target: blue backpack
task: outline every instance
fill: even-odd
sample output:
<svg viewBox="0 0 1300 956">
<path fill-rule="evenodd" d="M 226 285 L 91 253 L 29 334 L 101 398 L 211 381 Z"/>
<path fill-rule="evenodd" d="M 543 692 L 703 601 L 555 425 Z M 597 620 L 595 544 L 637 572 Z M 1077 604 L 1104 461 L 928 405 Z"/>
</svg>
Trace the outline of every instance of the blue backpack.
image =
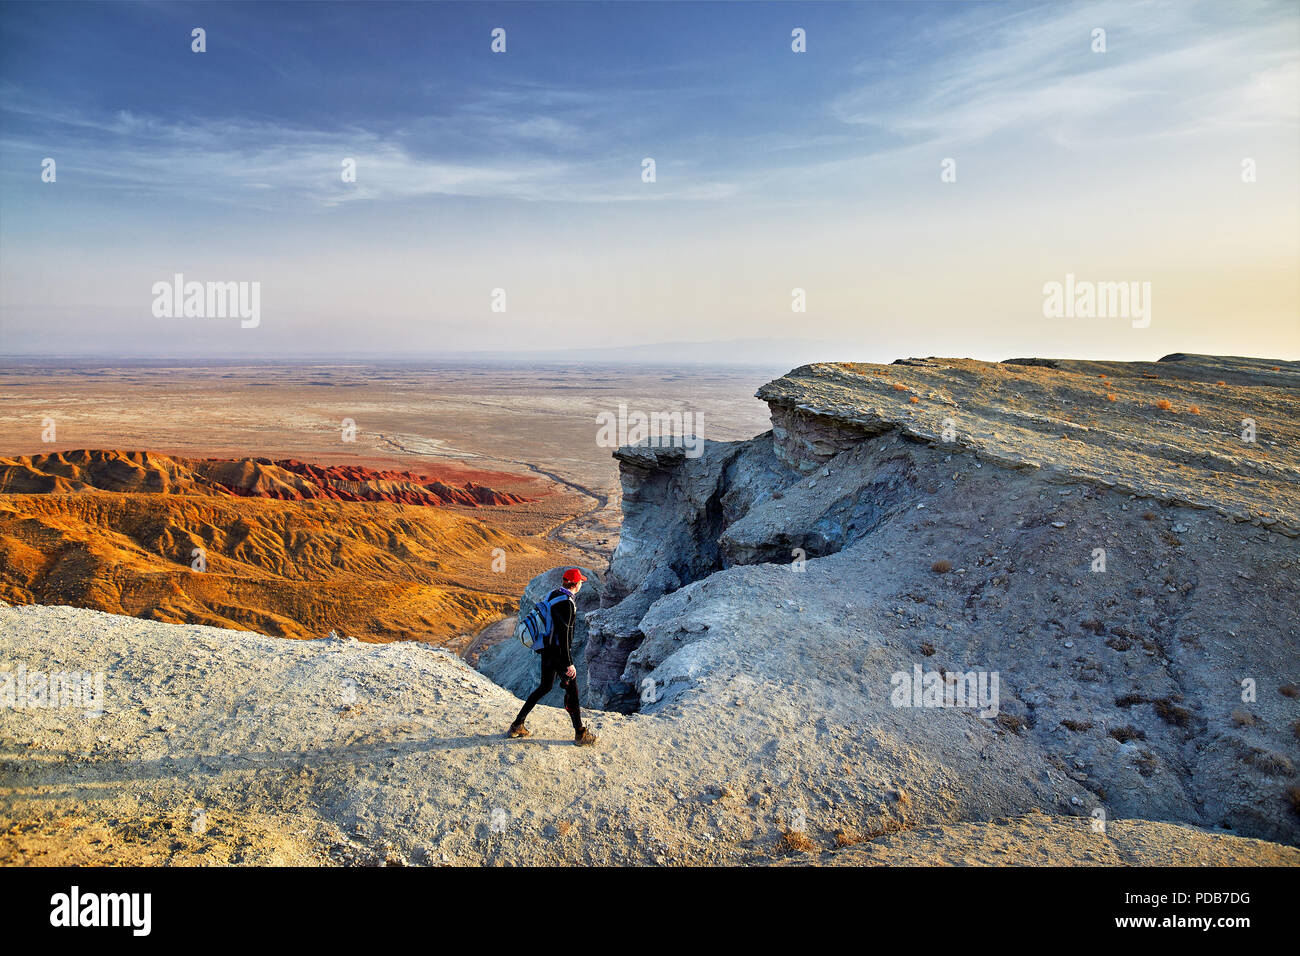
<svg viewBox="0 0 1300 956">
<path fill-rule="evenodd" d="M 555 605 L 571 598 L 566 592 L 561 591 L 559 595 L 538 601 L 522 621 L 519 630 L 519 637 L 523 645 L 539 653 L 550 644 L 553 633 L 553 610 Z"/>
</svg>

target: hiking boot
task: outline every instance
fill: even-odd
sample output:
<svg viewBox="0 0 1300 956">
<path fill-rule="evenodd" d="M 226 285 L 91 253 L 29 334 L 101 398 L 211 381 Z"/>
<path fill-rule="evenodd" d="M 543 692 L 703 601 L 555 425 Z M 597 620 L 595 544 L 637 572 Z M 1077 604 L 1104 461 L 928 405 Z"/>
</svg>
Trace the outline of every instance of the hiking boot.
<svg viewBox="0 0 1300 956">
<path fill-rule="evenodd" d="M 506 736 L 509 738 L 520 738 L 530 736 L 530 732 L 523 723 L 511 724 Z"/>
<path fill-rule="evenodd" d="M 584 728 L 579 731 L 575 732 L 575 745 L 580 746 L 587 746 L 595 744 L 599 739 L 587 729 Z"/>
</svg>

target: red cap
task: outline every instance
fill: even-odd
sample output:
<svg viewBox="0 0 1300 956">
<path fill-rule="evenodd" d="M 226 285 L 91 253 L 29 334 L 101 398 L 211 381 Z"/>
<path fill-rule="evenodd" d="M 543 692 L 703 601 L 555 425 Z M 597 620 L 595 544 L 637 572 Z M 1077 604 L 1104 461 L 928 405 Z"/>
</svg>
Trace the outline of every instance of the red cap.
<svg viewBox="0 0 1300 956">
<path fill-rule="evenodd" d="M 570 568 L 563 573 L 562 578 L 562 583 L 567 586 L 573 585 L 588 579 L 578 568 Z"/>
</svg>

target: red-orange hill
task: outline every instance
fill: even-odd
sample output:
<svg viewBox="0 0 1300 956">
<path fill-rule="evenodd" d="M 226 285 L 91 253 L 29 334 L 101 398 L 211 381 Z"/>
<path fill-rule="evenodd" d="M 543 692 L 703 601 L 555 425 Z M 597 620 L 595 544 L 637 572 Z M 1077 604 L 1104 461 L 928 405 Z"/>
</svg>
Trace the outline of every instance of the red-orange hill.
<svg viewBox="0 0 1300 956">
<path fill-rule="evenodd" d="M 311 488 L 296 494 L 287 491 L 281 494 L 244 489 L 236 485 L 224 486 L 234 494 L 300 499 L 309 498 L 324 498 L 346 501 L 383 501 L 416 505 L 443 505 L 454 504 L 472 507 L 512 505 L 534 500 L 468 481 L 458 487 L 407 471 L 382 470 L 350 465 L 321 466 L 290 459 L 276 460 L 254 459 L 258 464 L 269 464 L 304 478 L 311 483 Z"/>
<path fill-rule="evenodd" d="M 247 458 L 235 459 L 188 459 L 140 451 L 80 450 L 0 460 L 0 493 L 52 494 L 104 491 L 241 496 L 289 500 L 320 499 L 357 502 L 384 502 L 426 506 L 458 505 L 468 507 L 513 505 L 535 500 L 468 481 L 459 486 L 408 471 L 376 469 L 360 465 L 315 465 L 292 459 Z"/>
<path fill-rule="evenodd" d="M 446 641 L 477 630 L 513 609 L 526 582 L 556 561 L 546 541 L 518 535 L 501 524 L 515 525 L 528 508 L 481 508 L 532 501 L 441 473 L 442 482 L 404 470 L 358 465 L 309 465 L 295 460 L 183 458 L 143 451 L 80 450 L 0 460 L 0 601 L 77 606 L 158 620 L 245 629 L 297 638 L 319 637 L 333 631 L 370 640 Z M 489 565 L 500 552 L 511 556 L 500 572 Z M 191 563 L 201 553 L 204 566 Z"/>
</svg>

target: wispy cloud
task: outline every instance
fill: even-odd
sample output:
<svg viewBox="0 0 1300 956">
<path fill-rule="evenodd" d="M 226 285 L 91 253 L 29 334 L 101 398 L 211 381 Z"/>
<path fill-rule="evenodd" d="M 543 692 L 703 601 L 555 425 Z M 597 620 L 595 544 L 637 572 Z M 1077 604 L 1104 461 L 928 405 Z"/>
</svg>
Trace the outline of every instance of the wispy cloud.
<svg viewBox="0 0 1300 956">
<path fill-rule="evenodd" d="M 964 143 L 1011 132 L 1035 132 L 1062 141 L 1085 122 L 1089 138 L 1137 139 L 1166 136 L 1214 127 L 1295 123 L 1297 98 L 1294 11 L 1275 5 L 1245 23 L 1220 5 L 1180 3 L 1039 6 L 991 20 L 980 8 L 916 39 L 899 54 L 910 65 L 898 75 L 876 76 L 833 99 L 829 113 L 841 123 L 881 130 L 887 144 Z M 1106 29 L 1106 53 L 1092 52 L 1092 30 Z M 860 75 L 879 72 L 866 63 L 856 71 Z"/>
<path fill-rule="evenodd" d="M 12 176 L 18 155 L 55 155 L 61 166 L 85 182 L 106 184 L 133 194 L 167 194 L 263 209 L 305 203 L 328 208 L 361 201 L 396 201 L 453 196 L 543 202 L 619 202 L 714 199 L 732 195 L 737 187 L 725 178 L 716 181 L 700 169 L 689 181 L 666 182 L 649 191 L 640 181 L 641 154 L 628 141 L 655 142 L 653 136 L 636 136 L 638 117 L 647 117 L 651 91 L 621 93 L 617 100 L 585 91 L 516 82 L 476 91 L 440 114 L 412 114 L 397 121 L 336 124 L 327 128 L 271 122 L 248 117 L 182 121 L 136 111 L 95 112 L 41 99 L 7 81 L 0 89 L 0 151 Z M 340 174 L 344 159 L 356 160 L 356 182 L 344 182 Z"/>
</svg>

